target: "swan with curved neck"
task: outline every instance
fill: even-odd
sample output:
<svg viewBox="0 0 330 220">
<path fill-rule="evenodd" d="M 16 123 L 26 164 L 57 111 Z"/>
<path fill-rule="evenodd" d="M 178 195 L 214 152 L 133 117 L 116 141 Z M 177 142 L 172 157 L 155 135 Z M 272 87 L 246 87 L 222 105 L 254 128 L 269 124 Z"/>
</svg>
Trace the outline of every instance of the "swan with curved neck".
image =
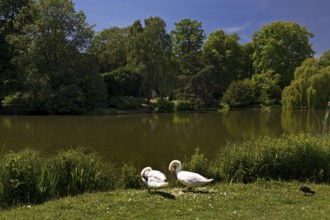
<svg viewBox="0 0 330 220">
<path fill-rule="evenodd" d="M 209 179 L 204 177 L 197 173 L 186 171 L 182 171 L 182 165 L 180 161 L 178 160 L 174 160 L 170 163 L 169 167 L 169 171 L 174 173 L 175 172 L 179 181 L 184 185 L 185 185 L 188 187 L 188 191 L 190 191 L 193 189 L 192 188 L 204 185 L 212 181 L 213 181 L 213 179 Z"/>
<path fill-rule="evenodd" d="M 141 172 L 141 177 L 143 182 L 147 185 L 149 194 L 151 188 L 155 189 L 155 191 L 159 188 L 165 187 L 168 186 L 169 182 L 165 182 L 166 178 L 166 176 L 161 172 L 157 170 L 152 170 L 152 168 L 150 167 L 145 167 Z"/>
</svg>

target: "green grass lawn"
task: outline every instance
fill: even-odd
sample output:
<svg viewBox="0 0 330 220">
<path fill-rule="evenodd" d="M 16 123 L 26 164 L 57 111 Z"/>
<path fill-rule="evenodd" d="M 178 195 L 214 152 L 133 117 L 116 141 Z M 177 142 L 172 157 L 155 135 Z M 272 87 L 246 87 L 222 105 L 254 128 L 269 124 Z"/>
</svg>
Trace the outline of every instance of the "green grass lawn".
<svg viewBox="0 0 330 220">
<path fill-rule="evenodd" d="M 330 186 L 323 184 L 308 184 L 317 194 L 310 196 L 306 196 L 298 188 L 303 184 L 296 182 L 272 182 L 261 181 L 251 184 L 234 184 L 222 183 L 201 188 L 197 188 L 195 192 L 183 192 L 181 188 L 166 188 L 158 192 L 148 194 L 146 190 L 118 190 L 101 193 L 96 193 L 86 194 L 74 197 L 69 197 L 50 201 L 40 205 L 26 205 L 8 210 L 0 211 L 0 219 L 330 219 Z"/>
</svg>

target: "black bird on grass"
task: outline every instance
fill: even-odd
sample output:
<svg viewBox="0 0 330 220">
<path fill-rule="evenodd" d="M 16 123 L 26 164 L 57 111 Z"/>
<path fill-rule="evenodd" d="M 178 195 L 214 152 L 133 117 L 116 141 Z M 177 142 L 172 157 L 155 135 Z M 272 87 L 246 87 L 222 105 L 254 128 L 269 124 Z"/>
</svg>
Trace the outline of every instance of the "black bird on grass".
<svg viewBox="0 0 330 220">
<path fill-rule="evenodd" d="M 311 194 L 315 194 L 316 193 L 309 188 L 310 187 L 305 186 L 301 186 L 299 189 L 303 192 L 304 192 L 305 195 Z"/>
</svg>

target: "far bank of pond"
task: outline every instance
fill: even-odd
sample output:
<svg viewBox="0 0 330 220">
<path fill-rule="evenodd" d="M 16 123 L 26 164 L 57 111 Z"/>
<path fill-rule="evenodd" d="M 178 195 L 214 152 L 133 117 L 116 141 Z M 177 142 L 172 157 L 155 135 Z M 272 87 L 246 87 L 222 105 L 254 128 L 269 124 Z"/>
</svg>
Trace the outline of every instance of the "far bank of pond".
<svg viewBox="0 0 330 220">
<path fill-rule="evenodd" d="M 282 112 L 278 110 L 272 110 L 268 112 L 264 112 L 258 109 L 246 109 L 221 113 L 217 112 L 197 113 L 153 114 L 124 115 L 114 116 L 0 116 L 0 146 L 3 152 L 11 150 L 19 150 L 30 147 L 46 154 L 52 154 L 61 149 L 84 147 L 97 152 L 103 157 L 112 161 L 119 165 L 129 163 L 136 165 L 137 167 L 152 166 L 165 169 L 173 158 L 182 160 L 194 152 L 194 149 L 198 147 L 205 156 L 211 159 L 216 152 L 224 148 L 227 141 L 234 141 L 249 140 L 266 135 L 272 137 L 277 137 L 283 134 L 294 134 L 302 132 L 317 133 L 322 132 L 322 123 L 325 111 L 316 111 L 298 110 L 290 112 Z"/>
</svg>

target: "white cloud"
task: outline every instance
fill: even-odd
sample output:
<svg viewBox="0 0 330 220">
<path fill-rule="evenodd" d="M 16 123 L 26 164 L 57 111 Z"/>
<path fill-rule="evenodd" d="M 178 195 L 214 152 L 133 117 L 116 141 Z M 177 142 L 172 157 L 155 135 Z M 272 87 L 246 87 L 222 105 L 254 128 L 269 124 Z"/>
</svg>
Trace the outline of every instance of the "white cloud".
<svg viewBox="0 0 330 220">
<path fill-rule="evenodd" d="M 246 23 L 242 25 L 237 26 L 233 26 L 225 28 L 224 29 L 225 32 L 231 33 L 238 32 L 236 33 L 243 31 L 251 26 L 251 22 L 247 22 L 249 23 Z"/>
</svg>

